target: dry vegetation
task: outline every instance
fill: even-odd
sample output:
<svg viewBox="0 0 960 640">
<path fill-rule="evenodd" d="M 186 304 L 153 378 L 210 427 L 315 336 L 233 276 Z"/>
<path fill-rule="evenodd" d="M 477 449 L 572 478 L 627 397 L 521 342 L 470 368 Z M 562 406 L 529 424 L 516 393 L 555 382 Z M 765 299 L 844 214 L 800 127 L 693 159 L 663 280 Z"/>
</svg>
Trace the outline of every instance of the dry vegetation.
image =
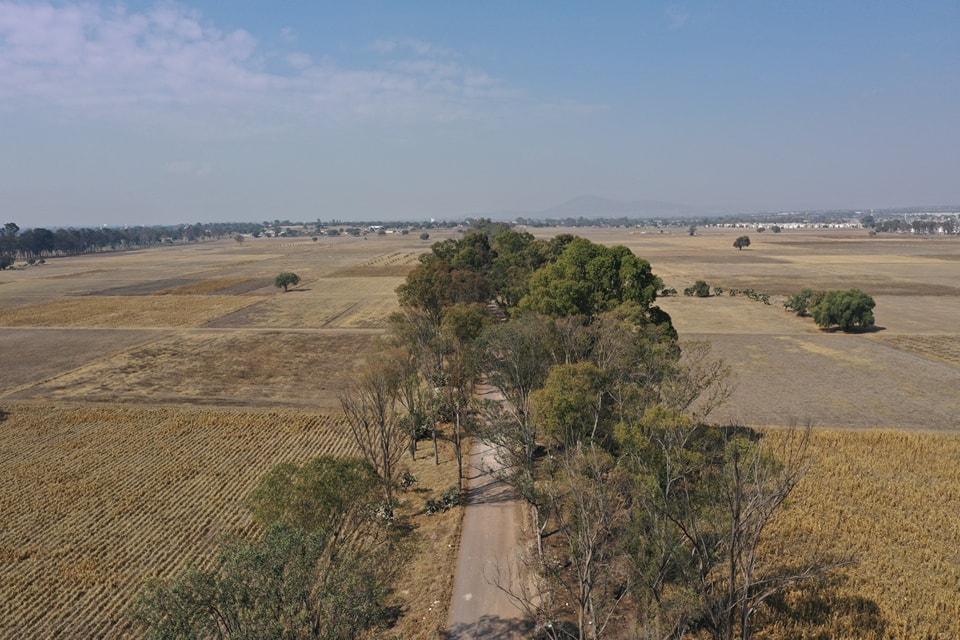
<svg viewBox="0 0 960 640">
<path fill-rule="evenodd" d="M 0 323 L 0 443 L 0 637 L 130 637 L 123 611 L 146 576 L 171 574 L 188 561 L 206 562 L 222 535 L 251 531 L 241 498 L 270 466 L 282 460 L 302 461 L 324 452 L 352 450 L 334 415 L 337 389 L 397 304 L 393 291 L 428 244 L 406 235 L 358 240 L 222 242 L 57 261 L 3 276 Z M 960 536 L 960 429 L 960 354 L 955 324 L 960 314 L 960 290 L 955 284 L 960 245 L 955 239 L 871 238 L 852 232 L 751 234 L 753 245 L 741 253 L 730 246 L 741 230 L 704 230 L 699 236 L 577 229 L 595 241 L 625 244 L 650 262 L 668 286 L 682 289 L 696 281 L 786 295 L 806 286 L 833 288 L 859 286 L 876 297 L 879 332 L 849 336 L 819 332 L 810 321 L 744 298 L 663 298 L 683 339 L 707 339 L 739 374 L 737 390 L 719 418 L 757 426 L 813 421 L 815 463 L 778 528 L 783 541 L 821 542 L 838 554 L 853 553 L 859 560 L 818 600 L 796 592 L 785 601 L 772 638 L 951 638 L 960 636 L 960 556 L 954 547 Z M 458 537 L 459 513 L 416 517 L 421 544 L 397 595 L 406 607 L 400 630 L 406 638 L 435 638 L 444 624 Z M 455 481 L 449 450 L 438 468 L 427 458 L 411 464 L 420 481 L 406 496 L 410 513 Z M 304 283 L 286 295 L 271 286 L 279 271 L 296 271 Z M 822 622 L 798 627 L 791 613 Z"/>
<path fill-rule="evenodd" d="M 147 576 L 170 576 L 189 562 L 206 563 L 224 536 L 253 533 L 251 518 L 241 501 L 265 472 L 280 461 L 303 462 L 320 454 L 357 455 L 355 445 L 340 417 L 286 410 L 255 410 L 109 405 L 58 405 L 17 403 L 4 405 L 5 417 L 0 424 L 0 509 L 5 518 L 0 533 L 0 637 L 125 637 L 132 634 L 125 610 Z M 445 617 L 445 598 L 450 582 L 436 567 L 452 566 L 459 524 L 457 512 L 435 517 L 414 516 L 421 535 L 411 569 L 397 596 L 409 618 L 407 629 L 435 629 Z M 434 498 L 455 480 L 456 467 L 450 452 L 444 449 L 442 466 L 426 456 L 408 465 L 421 481 L 405 496 L 407 512 L 419 514 L 426 498 Z"/>
<path fill-rule="evenodd" d="M 124 328 L 167 327 L 176 328 L 199 327 L 214 319 L 252 304 L 256 299 L 231 296 L 160 296 L 154 297 L 96 296 L 62 299 L 0 311 L 0 327 L 87 327 Z"/>
<path fill-rule="evenodd" d="M 207 563 L 224 535 L 254 533 L 243 498 L 269 468 L 281 461 L 303 462 L 322 453 L 355 454 L 354 444 L 340 422 L 337 393 L 397 305 L 394 293 L 423 242 L 399 236 L 363 241 L 347 238 L 327 243 L 260 240 L 239 246 L 232 241 L 49 261 L 41 267 L 4 274 L 4 295 L 0 303 L 0 554 L 0 637 L 137 637 L 124 612 L 147 577 L 172 575 L 188 562 Z M 444 627 L 459 533 L 459 511 L 426 517 L 423 504 L 455 483 L 456 464 L 445 447 L 438 467 L 430 456 L 405 462 L 420 481 L 404 496 L 403 512 L 412 514 L 418 544 L 395 597 L 403 612 L 397 631 L 409 638 L 436 638 Z M 305 282 L 287 295 L 273 287 L 273 276 L 284 270 L 295 270 Z"/>
<path fill-rule="evenodd" d="M 237 406 L 300 405 L 327 411 L 340 411 L 335 391 L 347 383 L 359 362 L 361 354 L 372 347 L 379 336 L 371 334 L 312 333 L 268 331 L 223 333 L 204 331 L 197 333 L 183 333 L 158 339 L 101 359 L 28 387 L 17 394 L 17 398 L 40 398 L 97 401 L 140 401 L 228 405 Z"/>
<path fill-rule="evenodd" d="M 791 592 L 771 616 L 776 620 L 762 638 L 832 638 L 837 640 L 867 638 L 925 638 L 950 639 L 960 637 L 960 557 L 956 543 L 960 538 L 960 482 L 960 435 L 896 431 L 856 431 L 816 430 L 811 443 L 813 465 L 793 496 L 791 505 L 769 533 L 776 541 L 771 551 L 786 563 L 798 557 L 797 551 L 818 548 L 838 558 L 854 558 L 855 564 L 839 569 L 837 578 L 814 596 L 804 591 Z"/>
</svg>

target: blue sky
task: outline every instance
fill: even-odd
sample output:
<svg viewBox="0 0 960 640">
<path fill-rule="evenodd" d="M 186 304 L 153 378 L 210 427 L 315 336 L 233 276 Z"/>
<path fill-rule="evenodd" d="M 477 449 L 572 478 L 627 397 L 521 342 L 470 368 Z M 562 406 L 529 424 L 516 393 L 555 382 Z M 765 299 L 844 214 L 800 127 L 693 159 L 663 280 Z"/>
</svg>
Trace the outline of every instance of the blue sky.
<svg viewBox="0 0 960 640">
<path fill-rule="evenodd" d="M 831 1 L 655 2 L 318 2 L 29 2 L 0 0 L 0 222 L 15 221 L 22 227 L 176 223 L 214 220 L 456 218 L 476 213 L 544 209 L 585 193 L 623 201 L 654 199 L 713 209 L 752 211 L 960 204 L 960 2 Z"/>
</svg>

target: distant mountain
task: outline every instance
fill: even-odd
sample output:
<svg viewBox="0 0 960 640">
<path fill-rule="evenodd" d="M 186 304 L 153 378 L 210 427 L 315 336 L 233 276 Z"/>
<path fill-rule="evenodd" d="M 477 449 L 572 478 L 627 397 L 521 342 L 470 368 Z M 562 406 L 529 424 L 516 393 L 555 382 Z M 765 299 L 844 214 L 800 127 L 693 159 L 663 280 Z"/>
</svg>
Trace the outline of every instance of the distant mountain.
<svg viewBox="0 0 960 640">
<path fill-rule="evenodd" d="M 494 219 L 514 219 L 519 217 L 537 219 L 590 218 L 613 218 L 617 217 L 638 218 L 673 217 L 704 215 L 708 213 L 707 208 L 653 200 L 639 200 L 627 202 L 591 195 L 581 195 L 555 206 L 543 210 L 527 211 L 502 211 L 491 213 L 475 214 L 471 217 L 486 217 Z M 720 211 L 708 211 L 714 214 L 726 212 Z"/>
</svg>

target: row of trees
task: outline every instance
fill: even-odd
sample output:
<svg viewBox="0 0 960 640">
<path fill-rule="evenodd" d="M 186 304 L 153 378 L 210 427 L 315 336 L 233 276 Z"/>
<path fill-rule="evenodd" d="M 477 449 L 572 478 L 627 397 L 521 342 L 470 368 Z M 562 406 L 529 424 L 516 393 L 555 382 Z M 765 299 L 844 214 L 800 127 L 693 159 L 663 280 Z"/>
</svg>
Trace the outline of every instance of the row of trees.
<svg viewBox="0 0 960 640">
<path fill-rule="evenodd" d="M 378 378 L 396 418 L 406 443 L 447 424 L 460 460 L 463 437 L 470 431 L 497 445 L 502 475 L 529 506 L 535 530 L 534 549 L 525 568 L 534 572 L 530 590 L 510 594 L 551 637 L 600 638 L 618 627 L 657 637 L 681 637 L 695 629 L 717 638 L 750 637 L 754 612 L 789 586 L 823 574 L 831 563 L 817 558 L 789 568 L 760 552 L 766 527 L 804 473 L 808 432 L 801 430 L 771 444 L 762 434 L 744 428 L 707 425 L 707 416 L 729 393 L 729 369 L 702 343 L 679 344 L 668 315 L 654 304 L 662 284 L 646 262 L 623 247 L 605 247 L 567 235 L 545 241 L 491 224 L 457 239 L 436 243 L 397 291 L 403 310 L 392 319 L 393 351 L 380 355 L 374 369 L 394 373 Z M 473 391 L 481 379 L 501 392 L 503 402 L 478 402 Z M 347 415 L 359 413 L 345 403 Z"/>
<path fill-rule="evenodd" d="M 0 229 L 0 264 L 5 268 L 18 259 L 31 260 L 55 256 L 79 255 L 88 253 L 147 247 L 175 241 L 190 242 L 206 239 L 229 237 L 238 233 L 260 233 L 261 225 L 254 223 L 215 223 L 187 225 L 116 228 L 61 228 L 53 231 L 43 228 L 35 228 L 22 231 L 16 223 L 8 222 Z"/>
</svg>

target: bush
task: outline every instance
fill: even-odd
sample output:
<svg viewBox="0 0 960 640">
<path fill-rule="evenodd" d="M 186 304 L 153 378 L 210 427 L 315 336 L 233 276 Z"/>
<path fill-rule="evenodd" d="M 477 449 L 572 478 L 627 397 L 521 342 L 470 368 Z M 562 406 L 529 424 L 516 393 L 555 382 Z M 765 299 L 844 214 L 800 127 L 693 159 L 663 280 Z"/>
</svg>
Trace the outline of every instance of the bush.
<svg viewBox="0 0 960 640">
<path fill-rule="evenodd" d="M 461 494 L 457 486 L 453 486 L 443 493 L 439 499 L 427 499 L 425 509 L 426 513 L 431 515 L 436 513 L 445 512 L 461 503 Z"/>
<path fill-rule="evenodd" d="M 821 301 L 826 294 L 824 291 L 815 291 L 809 288 L 805 288 L 796 294 L 788 298 L 784 305 L 786 310 L 795 312 L 799 316 L 804 317 L 809 315 L 811 310 Z"/>
<path fill-rule="evenodd" d="M 703 297 L 710 297 L 710 286 L 704 280 L 698 280 L 690 287 L 684 289 L 684 295 L 688 296 Z"/>
<path fill-rule="evenodd" d="M 430 237 L 429 234 L 430 233 L 424 232 L 419 235 L 420 240 L 429 240 Z"/>
</svg>

